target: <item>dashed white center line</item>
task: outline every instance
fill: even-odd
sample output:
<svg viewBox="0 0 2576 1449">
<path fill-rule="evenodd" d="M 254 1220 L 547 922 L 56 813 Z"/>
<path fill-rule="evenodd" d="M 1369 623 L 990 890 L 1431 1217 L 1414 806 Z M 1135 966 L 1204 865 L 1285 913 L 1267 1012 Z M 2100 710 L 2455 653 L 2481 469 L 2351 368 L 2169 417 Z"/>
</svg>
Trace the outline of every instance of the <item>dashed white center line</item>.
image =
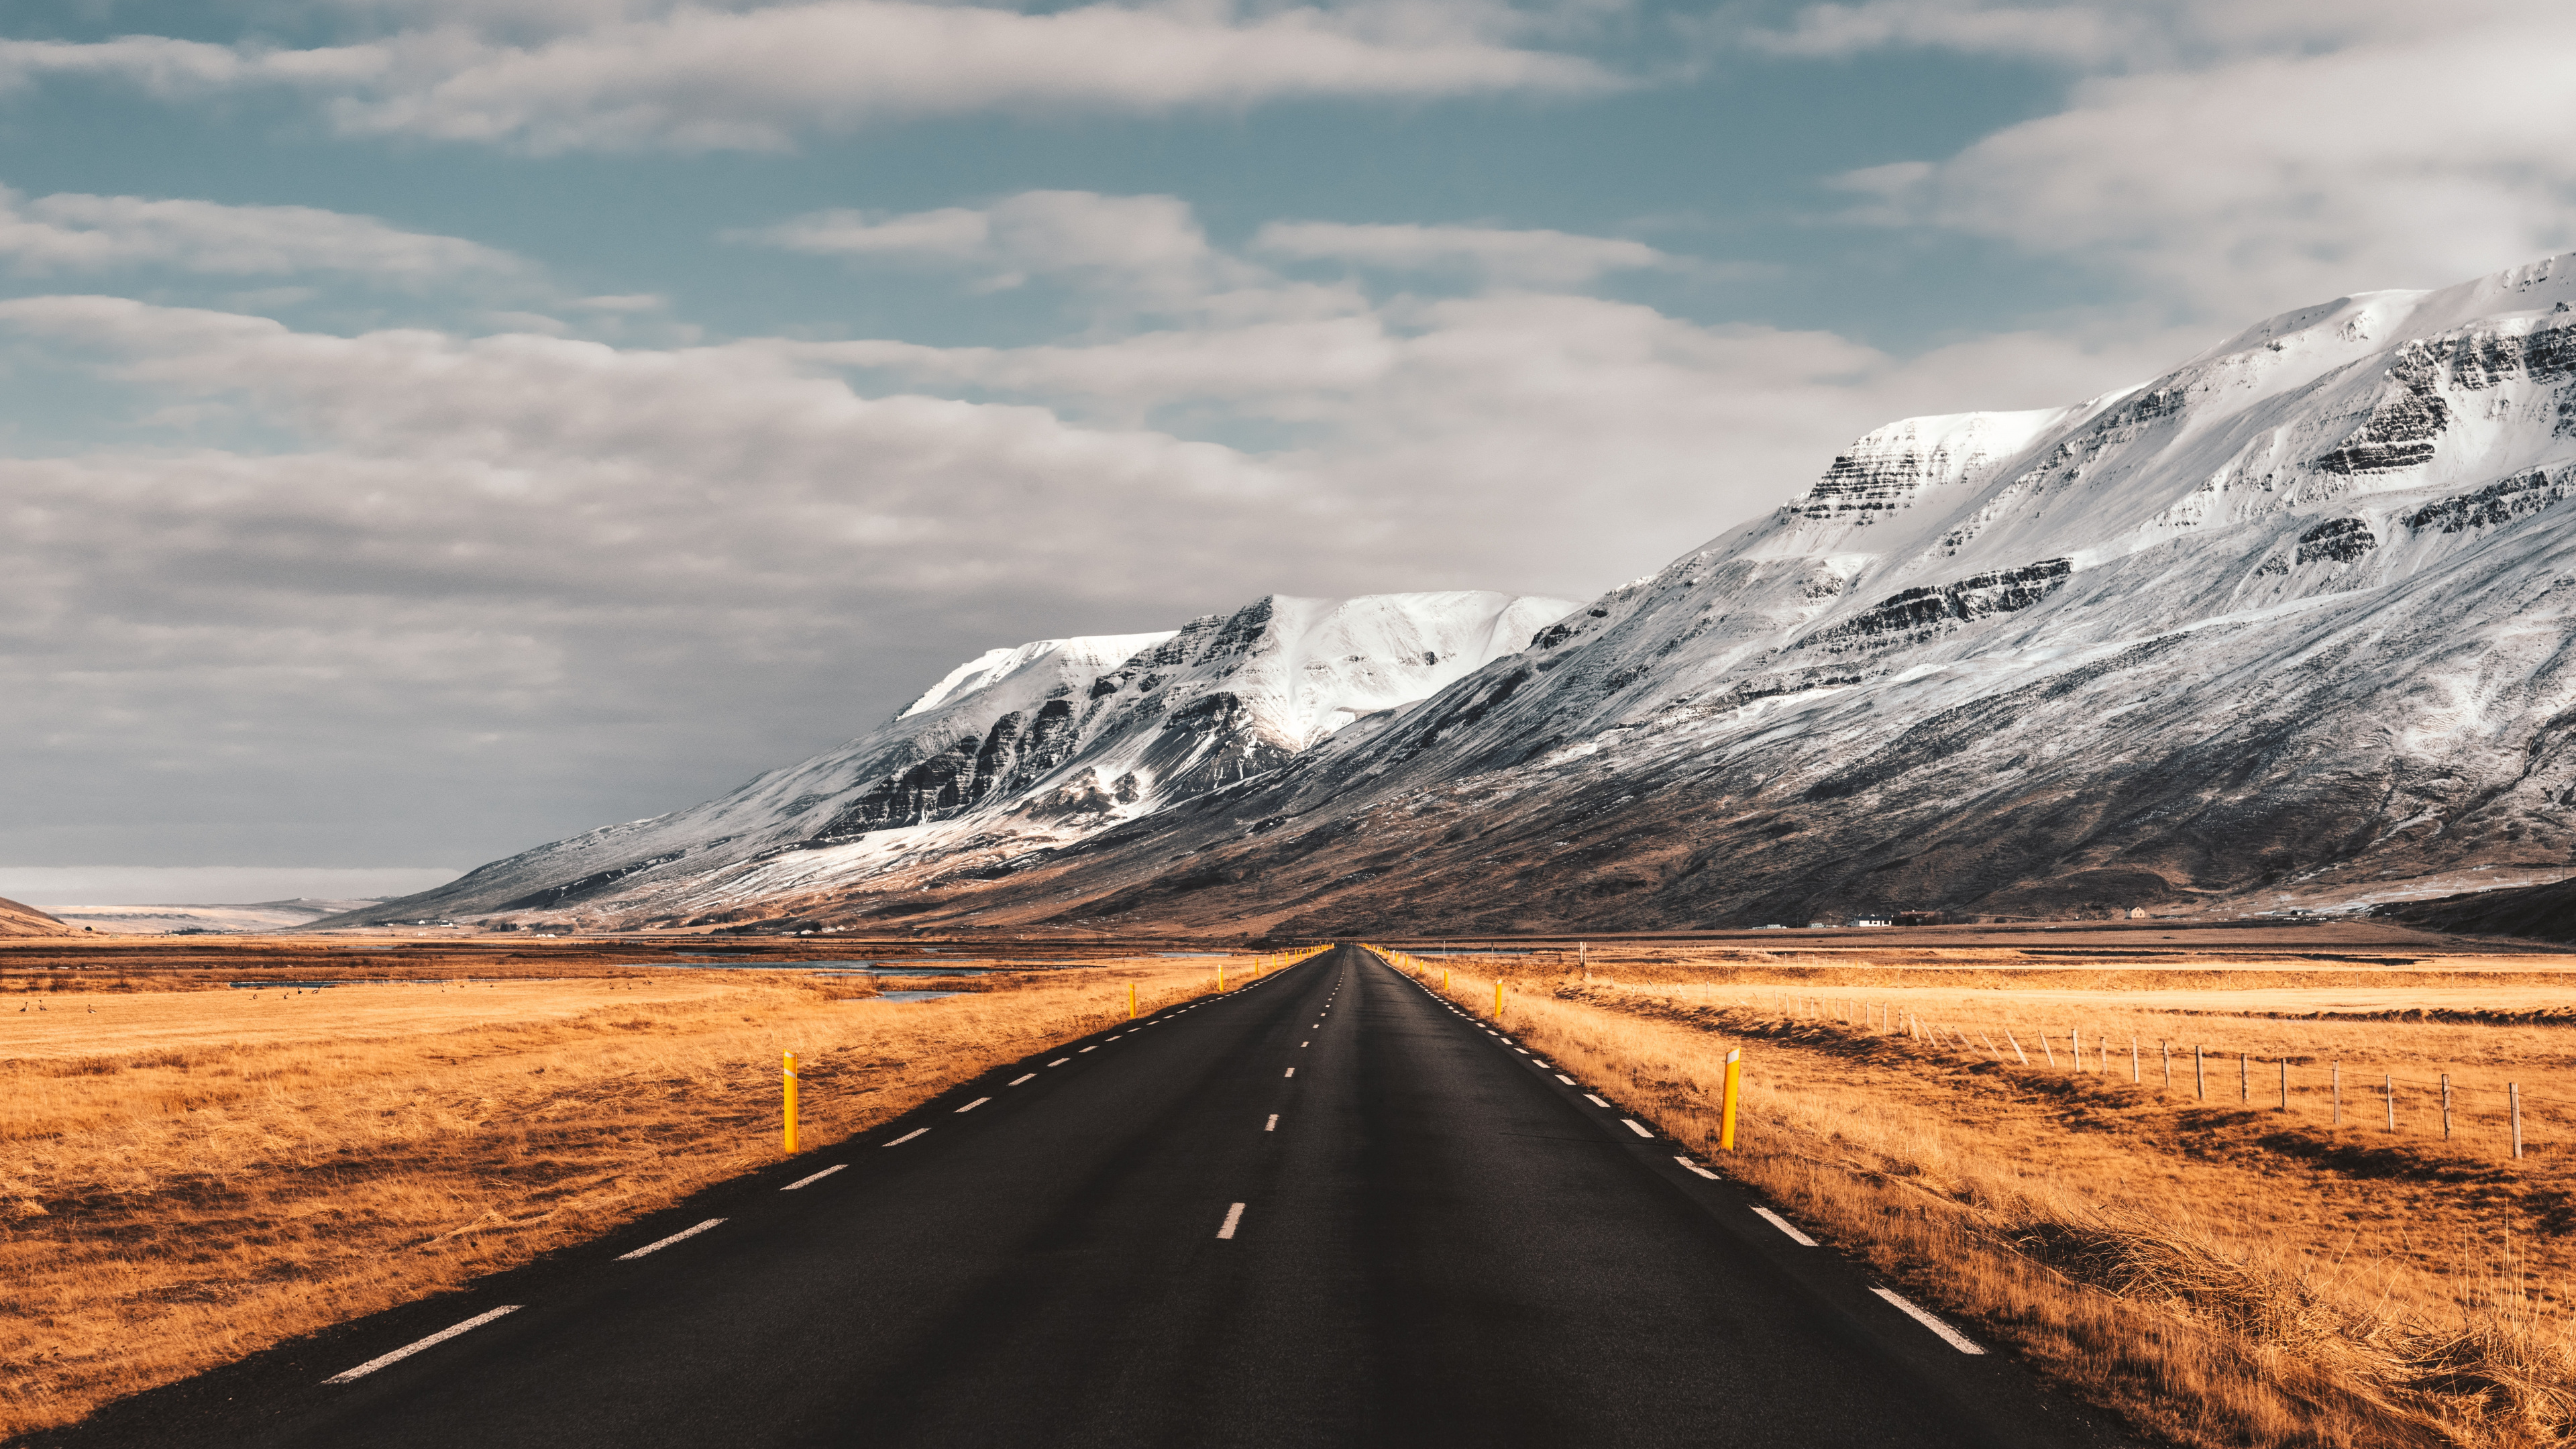
<svg viewBox="0 0 2576 1449">
<path fill-rule="evenodd" d="M 844 1169 L 848 1164 L 836 1164 L 782 1187 L 780 1191 L 790 1191 L 797 1190 L 819 1181 Z"/>
<path fill-rule="evenodd" d="M 375 1358 L 323 1381 L 327 1386 L 350 1382 L 517 1310 L 524 1305 L 506 1305 L 483 1313 L 408 1345 Z"/>
<path fill-rule="evenodd" d="M 1623 1124 L 1642 1138 L 1652 1139 L 1653 1133 L 1643 1127 L 1632 1119 L 1622 1118 Z"/>
<path fill-rule="evenodd" d="M 1984 1349 L 1940 1319 L 1892 1290 L 1877 1286 L 1872 1292 L 1925 1326 L 1962 1353 L 1975 1355 L 1986 1353 Z"/>
<path fill-rule="evenodd" d="M 1819 1246 L 1815 1241 L 1782 1217 L 1768 1209 L 1754 1205 L 1751 1210 L 1801 1246 L 1812 1247 Z"/>
<path fill-rule="evenodd" d="M 1080 1049 L 1078 1053 L 1087 1053 L 1098 1049 L 1098 1044 L 1087 1046 Z"/>
<path fill-rule="evenodd" d="M 1279 1120 L 1279 1114 L 1270 1114 L 1265 1127 L 1265 1132 L 1274 1132 Z"/>
<path fill-rule="evenodd" d="M 1598 1107 L 1607 1109 L 1611 1105 L 1596 1095 L 1586 1093 L 1586 1100 Z"/>
<path fill-rule="evenodd" d="M 1047 1063 L 1048 1067 L 1059 1067 L 1070 1062 L 1070 1057 Z"/>
<path fill-rule="evenodd" d="M 954 1110 L 959 1114 L 973 1110 L 977 1107 L 990 1101 L 991 1097 L 981 1097 Z"/>
<path fill-rule="evenodd" d="M 1310 1041 L 1301 1041 L 1300 1045 L 1301 1049 L 1307 1048 L 1311 1045 Z"/>
<path fill-rule="evenodd" d="M 1557 1079 L 1564 1084 L 1569 1086 L 1576 1085 L 1575 1079 L 1561 1073 L 1556 1073 Z"/>
<path fill-rule="evenodd" d="M 1297 1068 L 1291 1067 L 1286 1069 L 1285 1076 L 1292 1079 Z"/>
<path fill-rule="evenodd" d="M 925 1134 L 929 1128 L 919 1128 L 890 1141 L 882 1145 L 889 1147 L 903 1144 Z"/>
<path fill-rule="evenodd" d="M 1105 1039 L 1108 1041 L 1113 1041 L 1119 1039 L 1124 1033 L 1119 1034 L 1115 1034 Z"/>
<path fill-rule="evenodd" d="M 1036 1073 L 1032 1072 L 1015 1079 L 1006 1085 L 1015 1087 L 1034 1079 Z"/>
<path fill-rule="evenodd" d="M 1720 1175 L 1696 1163 L 1686 1156 L 1676 1156 L 1674 1160 L 1690 1172 L 1710 1180 L 1720 1180 Z"/>
<path fill-rule="evenodd" d="M 617 1260 L 622 1261 L 637 1259 L 706 1231 L 722 1223 L 726 1219 L 716 1218 L 703 1221 L 696 1225 L 635 1250 L 619 1255 Z"/>
<path fill-rule="evenodd" d="M 1240 1202 L 1231 1204 L 1223 1224 L 1215 1235 L 1220 1239 L 1233 1239 L 1247 1204 Z"/>
</svg>

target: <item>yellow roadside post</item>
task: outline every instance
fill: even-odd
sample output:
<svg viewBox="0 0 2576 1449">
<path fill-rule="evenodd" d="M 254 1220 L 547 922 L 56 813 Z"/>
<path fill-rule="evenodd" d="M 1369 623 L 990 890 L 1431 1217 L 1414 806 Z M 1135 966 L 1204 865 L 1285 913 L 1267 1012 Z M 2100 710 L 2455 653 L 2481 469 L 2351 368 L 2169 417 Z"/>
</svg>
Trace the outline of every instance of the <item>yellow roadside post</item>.
<svg viewBox="0 0 2576 1449">
<path fill-rule="evenodd" d="M 1503 984 L 1498 978 L 1495 984 L 1495 996 L 1494 1017 L 1498 1025 L 1502 1016 Z"/>
<path fill-rule="evenodd" d="M 1741 1048 L 1729 1050 L 1726 1055 L 1721 1110 L 1720 1146 L 1722 1150 L 1733 1151 L 1737 1107 L 1739 1096 L 1741 1068 Z"/>
<path fill-rule="evenodd" d="M 1136 991 L 1135 985 L 1131 982 L 1128 987 L 1129 1007 L 1129 1015 L 1131 1020 L 1135 1019 L 1137 1014 Z"/>
<path fill-rule="evenodd" d="M 783 1146 L 785 1155 L 794 1155 L 797 1150 L 797 1081 L 795 1055 L 791 1052 L 783 1054 L 783 1117 L 784 1123 Z"/>
</svg>

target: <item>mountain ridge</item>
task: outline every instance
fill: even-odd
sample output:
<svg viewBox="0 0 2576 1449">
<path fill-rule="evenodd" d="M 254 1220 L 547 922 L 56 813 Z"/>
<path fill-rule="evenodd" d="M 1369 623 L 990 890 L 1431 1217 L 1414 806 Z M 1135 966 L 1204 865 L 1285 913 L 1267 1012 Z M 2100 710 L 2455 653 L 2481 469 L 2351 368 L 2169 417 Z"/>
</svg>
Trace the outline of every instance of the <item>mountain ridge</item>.
<svg viewBox="0 0 2576 1449">
<path fill-rule="evenodd" d="M 480 867 L 442 888 L 318 922 L 322 928 L 441 916 L 608 909 L 672 920 L 721 915 L 778 884 L 844 868 L 863 873 L 921 853 L 954 850 L 989 834 L 1020 849 L 1054 846 L 1267 772 L 1355 722 L 1420 699 L 1500 651 L 1515 649 L 1573 602 L 1473 590 L 1329 599 L 1268 595 L 1227 614 L 1203 615 L 1172 631 L 1043 640 L 987 652 L 957 667 L 873 732 L 688 810 L 584 833 Z"/>
<path fill-rule="evenodd" d="M 762 877 L 756 908 L 834 924 L 1155 926 L 1287 931 L 1796 924 L 1907 907 L 1999 915 L 2333 907 L 2458 889 L 2477 870 L 2564 875 L 2576 866 L 2565 808 L 2576 796 L 2576 672 L 2567 653 L 2576 596 L 2576 257 L 2556 257 L 2435 291 L 2362 293 L 2267 318 L 2141 386 L 2057 409 L 1904 419 L 1862 436 L 1800 497 L 1569 613 L 1404 706 L 1361 717 L 1137 815 L 1052 841 L 950 837 L 938 848 Z"/>
</svg>

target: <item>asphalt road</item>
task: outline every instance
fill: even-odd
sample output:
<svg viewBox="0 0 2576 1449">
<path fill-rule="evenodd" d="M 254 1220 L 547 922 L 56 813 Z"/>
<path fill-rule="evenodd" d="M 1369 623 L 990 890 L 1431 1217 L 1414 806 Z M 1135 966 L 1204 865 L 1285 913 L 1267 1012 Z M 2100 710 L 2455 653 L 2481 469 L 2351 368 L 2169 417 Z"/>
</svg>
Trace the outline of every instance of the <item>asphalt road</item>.
<svg viewBox="0 0 2576 1449">
<path fill-rule="evenodd" d="M 2035 1384 L 2004 1354 L 1969 1353 L 1874 1290 L 1884 1286 L 1829 1249 L 1799 1245 L 1732 1184 L 1704 1174 L 1552 1070 L 1354 946 L 1245 987 L 1007 1068 L 886 1128 L 725 1187 L 601 1242 L 471 1291 L 380 1315 L 120 1405 L 45 1444 L 524 1449 L 582 1446 L 1037 1445 L 2062 1446 L 2128 1442 Z M 477 1325 L 344 1382 L 325 1382 L 458 1323 Z M 712 1217 L 716 1225 L 631 1256 Z"/>
</svg>

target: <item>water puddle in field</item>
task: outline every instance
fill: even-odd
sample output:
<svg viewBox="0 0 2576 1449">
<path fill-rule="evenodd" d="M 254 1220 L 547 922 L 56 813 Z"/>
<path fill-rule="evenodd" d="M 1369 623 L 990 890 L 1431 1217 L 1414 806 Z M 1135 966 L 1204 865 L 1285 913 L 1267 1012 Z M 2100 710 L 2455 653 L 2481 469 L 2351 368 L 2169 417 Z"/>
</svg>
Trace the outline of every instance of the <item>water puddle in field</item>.
<svg viewBox="0 0 2576 1449">
<path fill-rule="evenodd" d="M 900 990 L 883 992 L 871 998 L 855 998 L 859 1001 L 903 1003 L 929 1001 L 967 994 L 958 992 L 939 991 Z"/>
<path fill-rule="evenodd" d="M 1000 968 L 905 964 L 901 965 L 851 960 L 787 960 L 748 962 L 723 960 L 719 958 L 689 958 L 653 964 L 685 969 L 795 970 L 815 975 L 948 977 L 968 977 L 989 974 Z"/>
</svg>

